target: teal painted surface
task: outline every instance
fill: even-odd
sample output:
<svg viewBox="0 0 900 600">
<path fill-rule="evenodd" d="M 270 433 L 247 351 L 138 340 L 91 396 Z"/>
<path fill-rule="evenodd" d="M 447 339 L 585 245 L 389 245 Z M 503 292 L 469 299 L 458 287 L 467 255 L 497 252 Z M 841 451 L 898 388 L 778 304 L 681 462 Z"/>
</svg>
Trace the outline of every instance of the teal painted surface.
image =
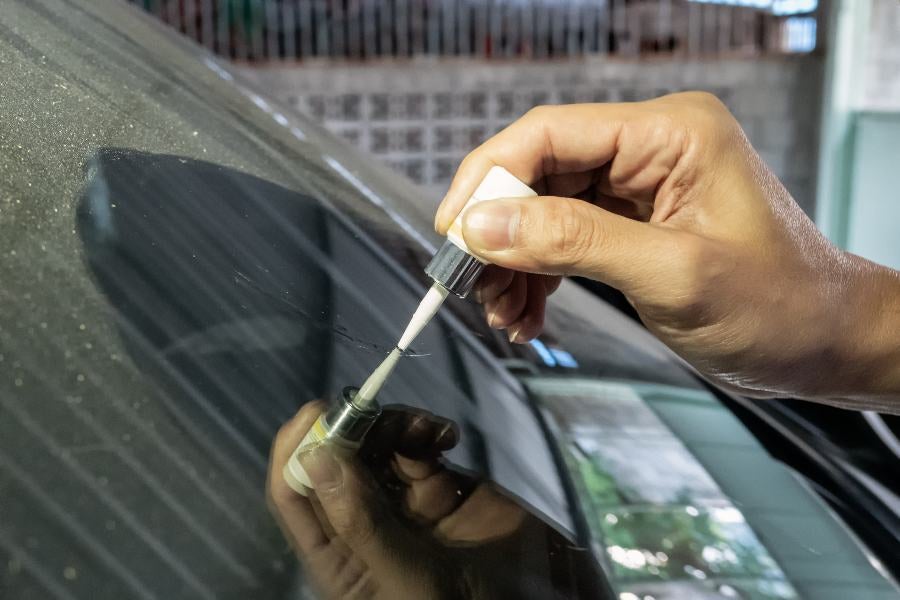
<svg viewBox="0 0 900 600">
<path fill-rule="evenodd" d="M 824 30 L 827 34 L 826 78 L 823 93 L 823 103 L 817 183 L 815 220 L 817 225 L 834 243 L 843 248 L 847 247 L 849 201 L 851 181 L 850 174 L 853 152 L 853 123 L 859 104 L 859 92 L 863 88 L 871 11 L 871 0 L 833 0 L 826 5 Z"/>
<path fill-rule="evenodd" d="M 849 205 L 848 210 L 847 249 L 876 262 L 900 269 L 900 113 L 859 113 L 856 118 L 853 151 Z"/>
</svg>

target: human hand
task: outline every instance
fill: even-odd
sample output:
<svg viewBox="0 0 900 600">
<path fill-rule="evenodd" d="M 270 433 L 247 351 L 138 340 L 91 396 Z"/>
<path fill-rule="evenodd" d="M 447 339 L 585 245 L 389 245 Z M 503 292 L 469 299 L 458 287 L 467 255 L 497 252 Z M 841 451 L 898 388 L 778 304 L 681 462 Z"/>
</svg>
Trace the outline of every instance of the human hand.
<svg viewBox="0 0 900 600">
<path fill-rule="evenodd" d="M 501 165 L 542 194 L 537 198 L 499 200 L 479 203 L 465 212 L 462 232 L 471 252 L 495 265 L 486 269 L 476 293 L 492 326 L 508 329 L 512 341 L 526 342 L 541 332 L 546 296 L 554 291 L 561 275 L 578 275 L 602 281 L 622 291 L 650 330 L 697 369 L 731 390 L 757 396 L 790 395 L 818 399 L 884 399 L 900 395 L 900 274 L 840 250 L 825 239 L 751 147 L 737 122 L 715 97 L 702 93 L 681 93 L 639 103 L 537 107 L 466 156 L 435 218 L 436 230 L 444 234 L 481 179 L 493 165 Z M 881 410 L 900 410 L 888 402 Z"/>
<path fill-rule="evenodd" d="M 331 453 L 327 445 L 316 448 L 300 459 L 315 487 L 308 498 L 296 494 L 280 476 L 284 464 L 324 408 L 321 403 L 309 403 L 279 431 L 271 451 L 267 489 L 271 509 L 315 587 L 325 598 L 382 598 L 394 600 L 429 598 L 577 597 L 584 588 L 594 598 L 603 589 L 589 553 L 572 547 L 562 536 L 489 483 L 446 469 L 439 460 L 440 454 L 456 444 L 456 433 L 447 421 L 416 413 L 386 410 L 367 437 L 358 459 L 344 460 Z M 559 578 L 559 574 L 578 574 L 581 579 Z"/>
</svg>

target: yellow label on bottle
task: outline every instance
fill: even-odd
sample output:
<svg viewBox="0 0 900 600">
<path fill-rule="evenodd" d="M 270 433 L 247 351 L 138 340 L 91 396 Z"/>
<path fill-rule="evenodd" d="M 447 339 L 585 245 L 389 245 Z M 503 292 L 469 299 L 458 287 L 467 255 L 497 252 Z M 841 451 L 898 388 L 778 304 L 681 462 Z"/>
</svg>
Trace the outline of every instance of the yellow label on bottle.
<svg viewBox="0 0 900 600">
<path fill-rule="evenodd" d="M 323 443 L 327 439 L 328 432 L 325 420 L 325 413 L 319 416 L 290 457 L 283 470 L 283 477 L 290 487 L 299 494 L 307 496 L 307 488 L 313 488 L 305 470 L 300 461 L 300 456 L 305 452 L 311 450 L 313 446 Z"/>
</svg>

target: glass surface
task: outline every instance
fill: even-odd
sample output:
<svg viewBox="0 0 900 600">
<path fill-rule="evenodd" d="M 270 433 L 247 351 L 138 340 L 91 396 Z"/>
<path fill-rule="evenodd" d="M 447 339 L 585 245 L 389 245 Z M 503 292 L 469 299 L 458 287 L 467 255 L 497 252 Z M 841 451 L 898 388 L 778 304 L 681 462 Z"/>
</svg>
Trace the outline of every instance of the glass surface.
<svg viewBox="0 0 900 600">
<path fill-rule="evenodd" d="M 281 425 L 313 398 L 334 398 L 345 385 L 359 385 L 392 346 L 426 288 L 421 269 L 435 247 L 430 212 L 412 188 L 304 120 L 270 103 L 215 62 L 128 5 L 114 0 L 6 0 L 0 13 L 0 540 L 0 591 L 12 598 L 229 598 L 343 597 L 340 561 L 314 562 L 315 548 L 302 551 L 303 569 L 266 507 L 265 482 L 270 443 Z M 799 587 L 783 559 L 770 560 L 768 547 L 727 511 L 748 494 L 726 492 L 708 465 L 696 463 L 674 433 L 632 454 L 615 436 L 660 430 L 654 415 L 587 393 L 588 410 L 542 414 L 514 372 L 562 379 L 615 377 L 697 392 L 698 384 L 652 336 L 582 290 L 563 284 L 548 312 L 547 332 L 535 345 L 514 347 L 486 327 L 476 305 L 452 299 L 404 358 L 379 399 L 391 405 L 360 451 L 357 464 L 369 481 L 387 565 L 373 581 L 418 591 L 409 597 L 610 597 L 609 577 L 625 586 L 617 593 L 676 598 L 702 593 L 767 598 Z M 451 424 L 459 443 L 429 460 L 443 482 L 433 504 L 445 511 L 425 522 L 406 511 L 413 482 L 398 475 L 392 454 L 420 422 Z M 840 525 L 808 507 L 812 497 L 802 490 L 797 500 L 850 549 L 838 557 L 858 580 L 877 587 Z M 683 531 L 684 556 L 672 567 L 655 566 L 669 530 Z M 601 508 L 624 524 L 639 521 L 646 534 L 638 540 L 597 516 Z M 700 513 L 654 511 L 651 506 L 677 504 L 686 492 Z M 716 585 L 682 576 L 687 566 L 716 575 Z M 772 463 L 761 447 L 746 450 L 764 465 Z"/>
<path fill-rule="evenodd" d="M 837 549 L 824 540 L 833 534 L 834 518 L 790 477 L 779 476 L 778 464 L 760 454 L 763 450 L 708 392 L 696 389 L 616 380 L 530 376 L 526 381 L 547 419 L 580 501 L 581 516 L 590 531 L 590 547 L 608 575 L 620 600 L 653 598 L 756 599 L 838 598 L 852 586 L 858 594 L 879 598 L 873 590 L 862 591 L 862 577 L 853 585 L 828 573 L 837 565 L 865 561 L 863 555 L 837 557 L 851 546 Z M 808 519 L 830 533 L 815 541 L 798 521 Z M 814 571 L 808 569 L 813 556 L 820 562 Z M 895 593 L 887 586 L 883 593 Z"/>
<path fill-rule="evenodd" d="M 622 383 L 597 381 L 577 386 L 537 378 L 532 385 L 542 399 L 542 407 L 559 429 L 557 440 L 578 489 L 599 560 L 605 563 L 615 585 L 625 594 L 662 581 L 694 585 L 698 583 L 711 587 L 700 596 L 716 597 L 734 579 L 754 589 L 777 589 L 783 598 L 798 598 L 783 572 L 741 514 L 686 446 L 667 428 L 634 387 Z M 745 597 L 735 589 L 734 597 Z"/>
<path fill-rule="evenodd" d="M 424 291 L 422 266 L 429 255 L 428 229 L 397 212 L 397 184 L 352 156 L 343 144 L 265 101 L 206 56 L 188 54 L 184 42 L 122 2 L 48 2 L 5 2 L 0 20 L 0 168 L 2 179 L 0 295 L 0 589 L 14 597 L 290 598 L 315 578 L 304 577 L 266 506 L 264 491 L 269 448 L 280 425 L 312 398 L 331 398 L 346 385 L 359 385 L 392 346 Z M 470 330 L 448 315 L 435 321 L 414 345 L 380 398 L 383 402 L 427 410 L 457 424 L 461 440 L 446 456 L 476 490 L 485 475 L 553 526 L 531 525 L 541 547 L 558 545 L 572 533 L 568 505 L 549 446 L 517 382 L 487 353 Z M 527 580 L 516 561 L 498 582 L 513 589 Z M 510 535 L 512 548 L 527 546 L 529 538 Z M 441 584 L 457 586 L 450 571 Z M 528 578 L 542 573 L 529 565 Z"/>
</svg>

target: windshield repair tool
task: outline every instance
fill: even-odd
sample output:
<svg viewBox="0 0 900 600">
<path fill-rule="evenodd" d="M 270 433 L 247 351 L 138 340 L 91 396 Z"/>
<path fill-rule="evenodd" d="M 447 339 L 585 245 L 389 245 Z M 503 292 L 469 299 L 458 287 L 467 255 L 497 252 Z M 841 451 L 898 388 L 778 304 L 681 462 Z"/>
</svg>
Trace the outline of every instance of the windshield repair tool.
<svg viewBox="0 0 900 600">
<path fill-rule="evenodd" d="M 470 254 L 462 234 L 462 213 L 477 202 L 506 198 L 537 197 L 534 191 L 502 167 L 493 166 L 448 229 L 447 239 L 424 270 L 434 282 L 418 306 L 395 348 L 372 373 L 359 389 L 349 387 L 344 389 L 339 400 L 320 416 L 292 454 L 283 470 L 283 476 L 291 488 L 305 497 L 312 485 L 299 459 L 300 455 L 314 445 L 330 442 L 334 452 L 346 457 L 355 453 L 362 443 L 364 437 L 381 412 L 375 398 L 396 366 L 401 356 L 434 316 L 450 293 L 465 299 L 487 264 Z"/>
<path fill-rule="evenodd" d="M 481 260 L 470 254 L 462 233 L 462 216 L 468 208 L 482 201 L 506 198 L 522 198 L 538 196 L 533 190 L 502 167 L 494 165 L 481 182 L 451 225 L 448 230 L 446 240 L 425 269 L 426 274 L 438 285 L 462 298 L 468 295 L 486 265 Z"/>
<path fill-rule="evenodd" d="M 365 435 L 380 414 L 380 408 L 377 404 L 367 407 L 359 406 L 355 401 L 358 394 L 357 388 L 347 386 L 341 393 L 337 402 L 333 403 L 315 422 L 283 468 L 283 478 L 294 491 L 306 497 L 308 490 L 314 488 L 299 458 L 302 453 L 312 449 L 316 445 L 328 442 L 333 453 L 345 457 L 353 456 L 361 445 Z"/>
</svg>

